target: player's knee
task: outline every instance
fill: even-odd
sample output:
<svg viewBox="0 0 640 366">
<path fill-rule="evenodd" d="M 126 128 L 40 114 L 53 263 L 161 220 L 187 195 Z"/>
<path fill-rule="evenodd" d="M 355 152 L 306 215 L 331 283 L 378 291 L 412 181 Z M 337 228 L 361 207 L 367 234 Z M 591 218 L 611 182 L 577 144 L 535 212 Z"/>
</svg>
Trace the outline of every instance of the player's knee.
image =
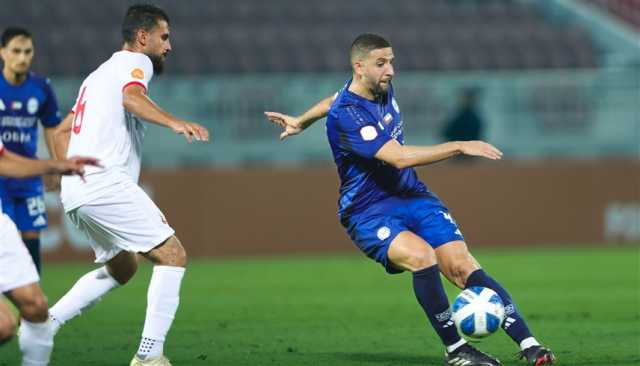
<svg viewBox="0 0 640 366">
<path fill-rule="evenodd" d="M 109 275 L 120 285 L 124 285 L 130 281 L 134 276 L 137 271 L 137 263 L 132 263 L 126 266 L 122 266 L 118 267 L 117 271 L 109 271 Z"/>
<path fill-rule="evenodd" d="M 414 272 L 430 267 L 437 264 L 437 260 L 434 254 L 427 250 L 422 251 L 417 251 L 412 253 L 407 260 L 409 269 Z"/>
<path fill-rule="evenodd" d="M 476 267 L 466 261 L 459 261 L 450 264 L 444 268 L 443 267 L 443 272 L 448 279 L 459 288 L 464 288 L 466 284 L 466 281 L 469 276 L 476 268 Z"/>
<path fill-rule="evenodd" d="M 16 330 L 17 325 L 15 319 L 12 317 L 2 317 L 0 320 L 0 345 L 1 345 L 11 340 L 15 336 Z"/>
<path fill-rule="evenodd" d="M 187 255 L 186 251 L 182 245 L 180 245 L 178 251 L 177 249 L 176 254 L 173 259 L 173 263 L 172 265 L 179 267 L 186 267 L 187 261 Z"/>
<path fill-rule="evenodd" d="M 19 308 L 21 317 L 31 322 L 43 322 L 47 320 L 48 314 L 48 304 L 46 298 L 43 296 L 34 296 L 26 301 L 22 302 Z"/>
</svg>

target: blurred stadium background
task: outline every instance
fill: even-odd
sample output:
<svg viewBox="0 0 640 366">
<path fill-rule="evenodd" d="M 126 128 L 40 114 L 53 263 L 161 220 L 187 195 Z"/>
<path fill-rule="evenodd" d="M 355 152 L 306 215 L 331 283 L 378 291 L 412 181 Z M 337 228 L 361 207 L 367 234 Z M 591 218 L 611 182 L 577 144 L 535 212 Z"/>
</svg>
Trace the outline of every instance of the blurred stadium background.
<svg viewBox="0 0 640 366">
<path fill-rule="evenodd" d="M 447 122 L 458 111 L 460 94 L 473 90 L 484 128 L 481 136 L 506 152 L 504 162 L 448 162 L 418 169 L 428 185 L 449 205 L 472 248 L 485 248 L 500 266 L 499 247 L 554 248 L 566 258 L 588 246 L 604 259 L 605 253 L 622 254 L 625 286 L 632 288 L 624 306 L 632 313 L 624 322 L 637 325 L 620 342 L 631 341 L 631 363 L 640 361 L 640 338 L 637 331 L 640 303 L 640 271 L 638 267 L 640 230 L 640 0 L 339 0 L 307 1 L 283 0 L 154 1 L 171 16 L 173 50 L 164 75 L 153 79 L 150 94 L 160 105 L 177 116 L 204 124 L 212 131 L 213 143 L 190 145 L 168 131 L 149 125 L 143 156 L 143 184 L 163 210 L 193 258 L 355 251 L 335 217 L 338 183 L 321 120 L 302 135 L 280 143 L 277 128 L 267 123 L 262 112 L 268 109 L 297 115 L 320 99 L 336 92 L 350 75 L 347 53 L 352 39 L 361 32 L 381 33 L 392 42 L 396 59 L 395 89 L 403 116 L 408 144 L 434 144 L 442 141 Z M 120 22 L 129 1 L 39 0 L 2 0 L 0 26 L 21 25 L 33 30 L 36 52 L 34 71 L 50 77 L 63 111 L 71 108 L 82 79 L 121 46 Z M 48 263 L 92 258 L 87 241 L 62 218 L 56 193 L 47 194 L 51 224 L 43 237 Z M 566 363 L 627 365 L 623 361 L 608 363 L 605 351 L 601 361 Z M 568 264 L 572 268 L 598 266 L 597 258 L 589 262 Z M 62 290 L 45 281 L 53 298 Z M 356 357 L 345 364 L 367 364 L 368 360 Z M 569 320 L 580 322 L 580 314 L 569 315 Z M 541 264 L 550 260 L 531 253 Z M 245 364 L 236 358 L 225 364 Z M 402 364 L 420 364 L 406 358 Z M 288 364 L 277 357 L 273 364 Z M 291 364 L 312 364 L 299 359 Z M 561 270 L 552 276 L 567 276 Z"/>
</svg>

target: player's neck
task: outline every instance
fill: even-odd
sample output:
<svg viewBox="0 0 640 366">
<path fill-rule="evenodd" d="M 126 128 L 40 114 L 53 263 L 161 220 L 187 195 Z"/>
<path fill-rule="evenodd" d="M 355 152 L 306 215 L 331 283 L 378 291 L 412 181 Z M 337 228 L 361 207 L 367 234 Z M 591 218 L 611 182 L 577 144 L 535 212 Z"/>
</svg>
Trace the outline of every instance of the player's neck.
<svg viewBox="0 0 640 366">
<path fill-rule="evenodd" d="M 21 74 L 15 73 L 11 71 L 6 68 L 3 68 L 2 74 L 6 81 L 10 84 L 16 86 L 14 85 L 19 85 L 25 81 L 27 76 L 27 73 Z"/>
<path fill-rule="evenodd" d="M 371 90 L 361 83 L 354 79 L 348 89 L 350 92 L 368 100 L 373 101 L 376 99 L 375 95 Z"/>
</svg>

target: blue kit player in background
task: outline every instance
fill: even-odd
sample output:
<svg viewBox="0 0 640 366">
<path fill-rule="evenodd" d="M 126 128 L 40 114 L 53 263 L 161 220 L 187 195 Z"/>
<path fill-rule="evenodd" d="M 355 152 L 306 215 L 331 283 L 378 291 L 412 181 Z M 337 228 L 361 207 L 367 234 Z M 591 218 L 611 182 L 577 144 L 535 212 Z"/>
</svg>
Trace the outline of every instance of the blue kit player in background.
<svg viewBox="0 0 640 366">
<path fill-rule="evenodd" d="M 30 70 L 34 54 L 34 48 L 31 34 L 25 28 L 9 27 L 2 32 L 0 54 L 4 62 L 0 84 L 0 135 L 5 146 L 9 151 L 31 159 L 35 159 L 38 142 L 38 123 L 42 124 L 47 144 L 52 158 L 56 158 L 52 150 L 53 132 L 61 120 L 56 99 L 48 80 L 35 75 Z M 2 177 L 0 181 L 0 196 L 4 212 L 15 222 L 39 273 L 41 268 L 40 253 L 40 231 L 47 227 L 47 215 L 45 209 L 43 183 L 41 176 L 20 179 Z"/>
<path fill-rule="evenodd" d="M 447 279 L 460 288 L 477 286 L 491 288 L 499 294 L 505 303 L 507 316 L 502 328 L 521 348 L 520 356 L 533 366 L 552 364 L 555 360 L 553 353 L 534 338 L 506 290 L 483 270 L 469 251 L 459 228 L 446 207 L 418 178 L 413 167 L 429 164 L 461 154 L 499 160 L 503 154 L 492 145 L 481 141 L 454 141 L 432 146 L 412 146 L 404 145 L 402 116 L 391 83 L 394 73 L 393 62 L 394 56 L 390 43 L 382 37 L 365 33 L 356 38 L 351 48 L 352 79 L 332 98 L 327 98 L 297 118 L 275 112 L 265 112 L 269 120 L 283 127 L 282 139 L 299 133 L 316 120 L 328 114 L 326 125 L 328 138 L 341 181 L 338 215 L 342 224 L 355 244 L 369 257 L 383 265 L 389 274 L 412 271 L 414 294 L 445 347 L 445 365 L 486 366 L 501 365 L 498 360 L 476 349 L 461 338 L 451 319 L 451 310 L 440 276 L 441 271 Z"/>
</svg>

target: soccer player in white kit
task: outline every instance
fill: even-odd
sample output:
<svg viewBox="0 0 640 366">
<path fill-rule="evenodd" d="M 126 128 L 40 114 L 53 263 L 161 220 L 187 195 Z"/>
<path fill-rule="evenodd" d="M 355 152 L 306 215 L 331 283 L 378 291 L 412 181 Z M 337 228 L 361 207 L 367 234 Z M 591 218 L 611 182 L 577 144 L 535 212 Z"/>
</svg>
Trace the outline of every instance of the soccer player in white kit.
<svg viewBox="0 0 640 366">
<path fill-rule="evenodd" d="M 53 345 L 54 332 L 48 317 L 48 308 L 47 301 L 39 285 L 39 277 L 34 263 L 23 242 L 16 226 L 6 214 L 0 212 L 0 294 L 6 295 L 19 310 L 21 319 L 19 342 L 20 349 L 23 355 L 22 360 L 22 366 L 44 366 L 48 364 Z M 41 160 L 32 160 L 13 153 L 5 149 L 0 140 L 0 175 L 5 177 L 22 178 L 46 174 L 84 174 L 84 164 L 96 164 L 96 160 L 89 158 L 73 158 L 63 161 Z M 5 302 L 0 299 L 0 345 L 11 339 L 15 335 L 16 323 L 13 315 Z"/>
<path fill-rule="evenodd" d="M 84 181 L 66 176 L 61 183 L 61 197 L 66 215 L 90 238 L 97 262 L 105 265 L 84 275 L 49 311 L 56 329 L 99 300 L 104 294 L 128 281 L 137 271 L 136 252 L 155 264 L 148 291 L 146 317 L 139 348 L 130 365 L 171 365 L 163 354 L 163 345 L 179 305 L 179 291 L 186 264 L 186 252 L 162 213 L 154 203 L 138 185 L 143 127 L 139 118 L 170 128 L 176 133 L 185 135 L 188 140 L 209 141 L 208 131 L 200 125 L 177 119 L 157 106 L 147 95 L 148 84 L 152 76 L 161 73 L 165 59 L 171 48 L 169 37 L 169 18 L 161 9 L 151 5 L 133 5 L 127 10 L 122 27 L 124 46 L 86 78 L 80 87 L 77 100 L 72 112 L 59 127 L 56 136 L 58 157 L 78 154 L 96 156 L 105 168 L 87 168 Z"/>
</svg>

